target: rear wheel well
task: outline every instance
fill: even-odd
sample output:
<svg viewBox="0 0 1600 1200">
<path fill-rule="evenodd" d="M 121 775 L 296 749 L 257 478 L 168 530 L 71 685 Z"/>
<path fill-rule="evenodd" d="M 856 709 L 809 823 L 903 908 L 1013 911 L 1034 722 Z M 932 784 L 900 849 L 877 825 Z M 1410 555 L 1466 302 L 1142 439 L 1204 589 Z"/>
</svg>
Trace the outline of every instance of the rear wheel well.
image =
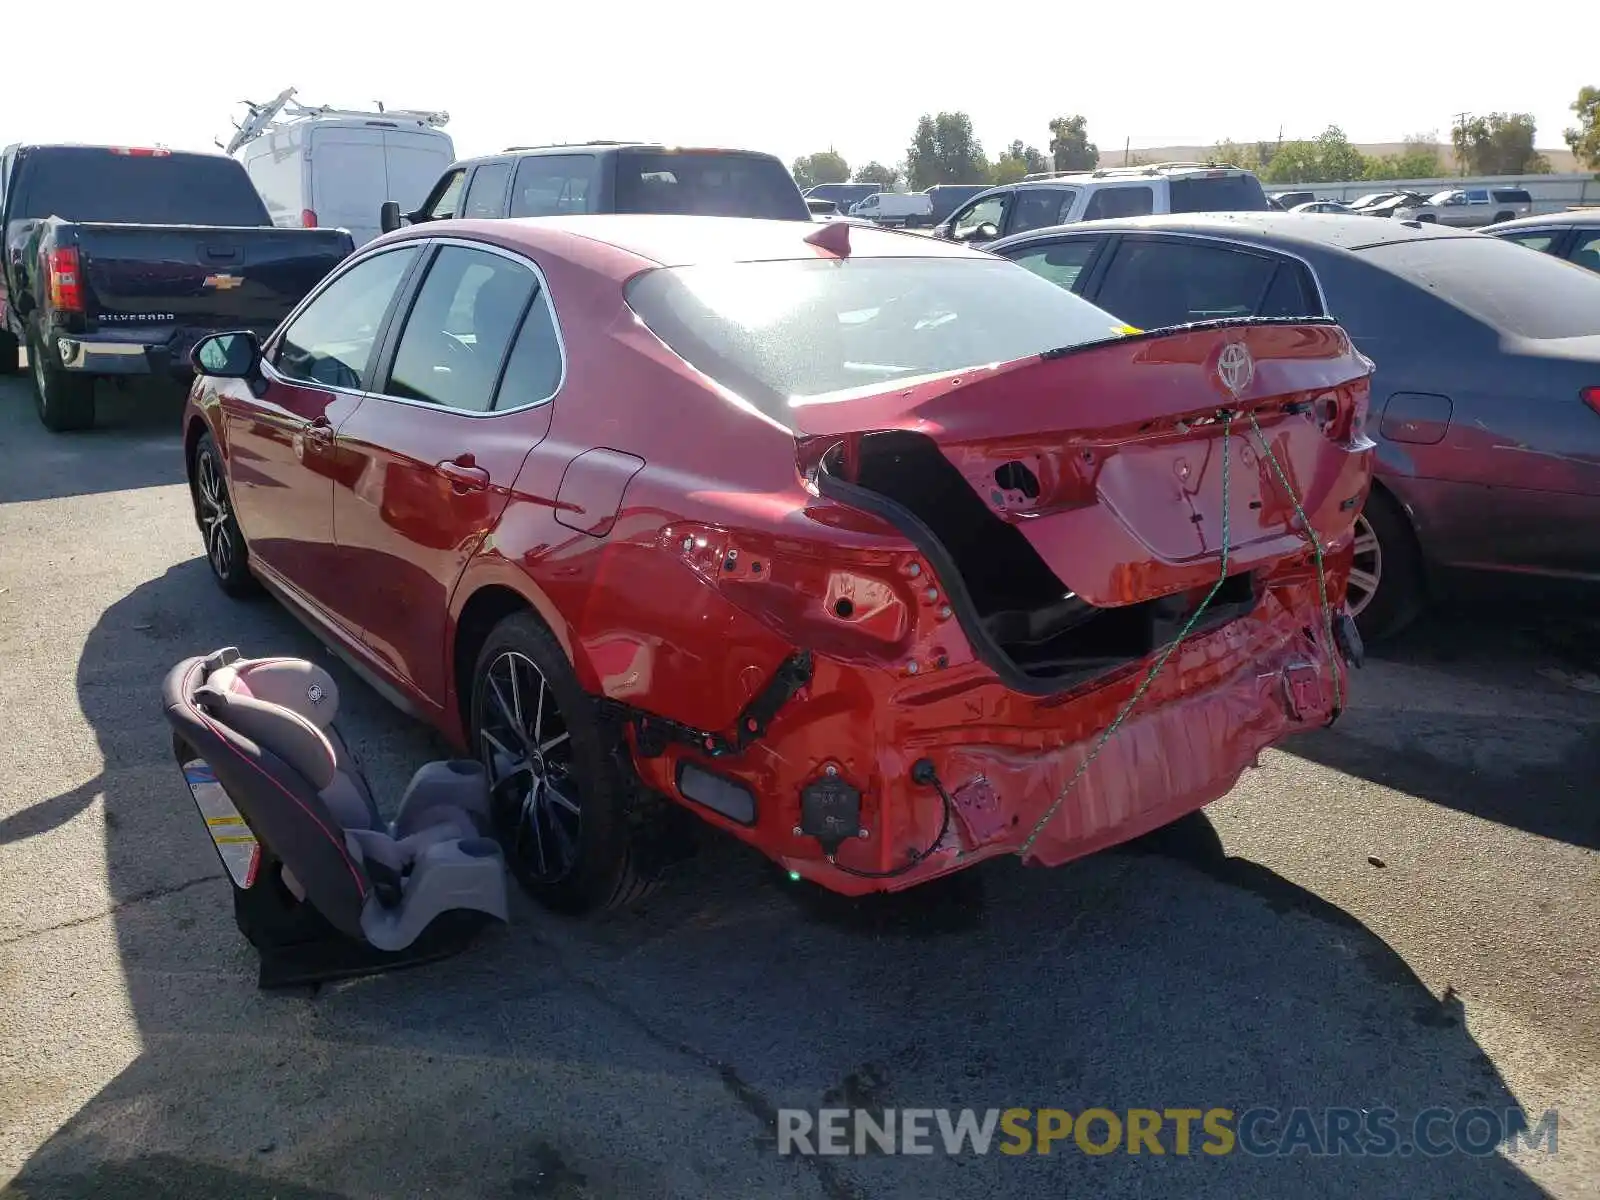
<svg viewBox="0 0 1600 1200">
<path fill-rule="evenodd" d="M 490 633 L 503 619 L 517 612 L 527 612 L 542 624 L 543 620 L 526 598 L 511 588 L 499 585 L 491 585 L 479 589 L 469 598 L 456 623 L 453 656 L 453 676 L 456 686 L 456 696 L 463 734 L 470 737 L 472 677 L 479 653 Z"/>
</svg>

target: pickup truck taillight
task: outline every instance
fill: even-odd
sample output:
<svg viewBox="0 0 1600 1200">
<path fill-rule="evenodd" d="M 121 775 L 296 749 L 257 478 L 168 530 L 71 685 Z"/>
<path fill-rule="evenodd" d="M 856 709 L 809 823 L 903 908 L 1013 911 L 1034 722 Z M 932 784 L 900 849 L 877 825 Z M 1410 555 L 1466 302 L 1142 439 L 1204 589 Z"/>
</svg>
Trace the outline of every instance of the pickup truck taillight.
<svg viewBox="0 0 1600 1200">
<path fill-rule="evenodd" d="M 84 311 L 79 254 L 76 247 L 50 249 L 47 260 L 48 279 L 48 290 L 51 306 L 59 311 L 79 313 Z"/>
<path fill-rule="evenodd" d="M 1584 388 L 1581 395 L 1586 405 L 1598 415 L 1600 415 L 1600 386 Z"/>
<path fill-rule="evenodd" d="M 303 228 L 316 228 L 318 224 L 317 215 L 315 211 L 310 209 L 304 209 L 301 213 L 301 223 Z"/>
</svg>

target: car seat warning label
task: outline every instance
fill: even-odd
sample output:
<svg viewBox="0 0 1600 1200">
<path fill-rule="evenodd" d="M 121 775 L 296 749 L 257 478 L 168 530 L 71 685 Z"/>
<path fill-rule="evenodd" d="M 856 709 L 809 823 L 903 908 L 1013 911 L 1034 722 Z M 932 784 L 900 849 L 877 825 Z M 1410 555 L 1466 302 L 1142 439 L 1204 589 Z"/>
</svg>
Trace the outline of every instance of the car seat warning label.
<svg viewBox="0 0 1600 1200">
<path fill-rule="evenodd" d="M 184 776 L 225 868 L 238 888 L 250 888 L 255 881 L 260 859 L 260 846 L 210 767 L 202 760 L 191 760 L 183 765 Z"/>
</svg>

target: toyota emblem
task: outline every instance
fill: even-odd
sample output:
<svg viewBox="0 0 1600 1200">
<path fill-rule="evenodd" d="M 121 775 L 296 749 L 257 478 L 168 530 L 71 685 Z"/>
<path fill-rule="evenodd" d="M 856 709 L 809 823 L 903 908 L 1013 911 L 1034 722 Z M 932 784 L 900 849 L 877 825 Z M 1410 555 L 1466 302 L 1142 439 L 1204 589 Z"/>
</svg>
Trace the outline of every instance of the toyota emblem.
<svg viewBox="0 0 1600 1200">
<path fill-rule="evenodd" d="M 1246 389 L 1253 379 L 1254 365 L 1252 357 L 1246 345 L 1241 342 L 1233 342 L 1224 347 L 1220 353 L 1216 367 L 1218 378 L 1226 389 L 1236 397 Z"/>
</svg>

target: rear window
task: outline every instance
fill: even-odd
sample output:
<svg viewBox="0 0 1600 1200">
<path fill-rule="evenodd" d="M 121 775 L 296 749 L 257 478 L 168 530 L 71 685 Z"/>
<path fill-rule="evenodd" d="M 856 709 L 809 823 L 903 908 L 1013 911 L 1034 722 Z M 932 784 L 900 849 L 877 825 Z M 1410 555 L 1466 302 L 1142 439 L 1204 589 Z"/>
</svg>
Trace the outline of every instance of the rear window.
<svg viewBox="0 0 1600 1200">
<path fill-rule="evenodd" d="M 1600 334 L 1600 276 L 1496 237 L 1475 236 L 1427 238 L 1372 247 L 1362 253 L 1370 262 L 1465 312 L 1502 333 L 1540 340 Z"/>
<path fill-rule="evenodd" d="M 30 153 L 19 173 L 13 219 L 58 217 L 75 222 L 257 226 L 272 224 L 264 204 L 240 162 L 219 156 L 179 154 L 156 156 L 118 154 L 106 148 L 46 148 Z"/>
<path fill-rule="evenodd" d="M 793 406 L 800 402 L 1033 355 L 1049 349 L 1084 345 L 1119 337 L 1125 326 L 1105 311 L 1008 261 L 974 258 L 855 258 L 843 261 L 812 259 L 659 268 L 636 277 L 627 287 L 628 304 L 679 357 L 791 429 Z"/>
<path fill-rule="evenodd" d="M 1259 180 L 1252 174 L 1239 174 L 1211 178 L 1201 177 L 1176 177 L 1169 181 L 1171 212 L 1176 213 L 1223 211 L 1267 211 L 1270 206 Z"/>
<path fill-rule="evenodd" d="M 734 216 L 809 221 L 809 212 L 790 173 L 777 159 L 763 155 L 709 152 L 657 152 L 625 151 L 618 154 L 615 200 L 616 212 Z"/>
</svg>

